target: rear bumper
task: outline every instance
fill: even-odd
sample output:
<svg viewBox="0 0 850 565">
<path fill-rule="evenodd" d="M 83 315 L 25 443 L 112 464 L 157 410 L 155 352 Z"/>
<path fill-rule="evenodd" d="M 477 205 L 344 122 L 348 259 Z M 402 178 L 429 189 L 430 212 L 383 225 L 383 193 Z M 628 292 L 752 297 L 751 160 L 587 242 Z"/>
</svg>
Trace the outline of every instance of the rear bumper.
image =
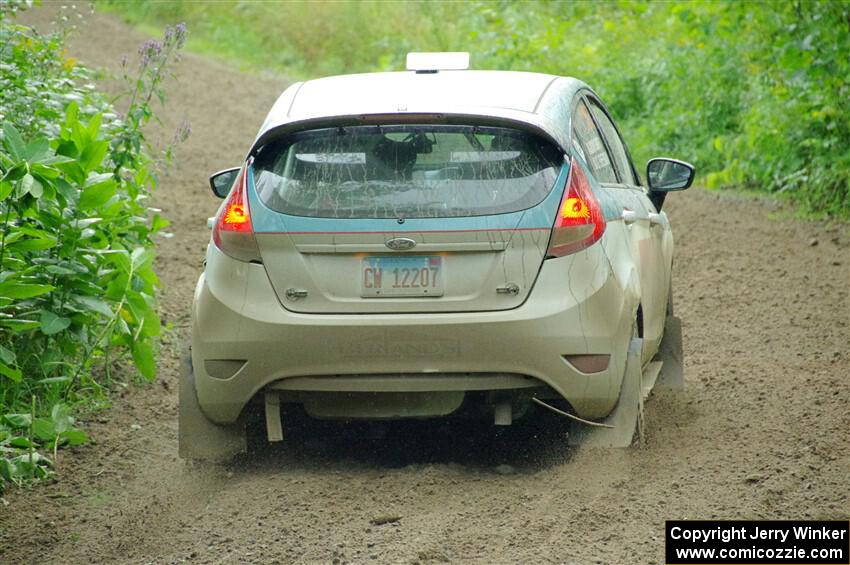
<svg viewBox="0 0 850 565">
<path fill-rule="evenodd" d="M 545 261 L 530 297 L 519 308 L 494 312 L 362 315 L 298 314 L 281 307 L 262 265 L 233 261 L 211 245 L 206 272 L 199 279 L 193 304 L 192 352 L 198 401 L 206 416 L 217 423 L 235 422 L 245 405 L 264 387 L 291 388 L 280 384 L 291 378 L 345 375 L 458 374 L 471 373 L 469 390 L 475 389 L 481 373 L 517 375 L 537 379 L 565 398 L 581 417 L 596 418 L 607 415 L 615 405 L 621 385 L 636 303 L 630 304 L 623 287 L 613 274 L 599 244 L 571 256 Z M 594 374 L 581 373 L 561 357 L 576 354 L 610 354 L 609 368 Z M 216 367 L 240 367 L 233 375 L 216 373 Z M 463 386 L 463 379 L 453 378 L 451 391 Z"/>
</svg>

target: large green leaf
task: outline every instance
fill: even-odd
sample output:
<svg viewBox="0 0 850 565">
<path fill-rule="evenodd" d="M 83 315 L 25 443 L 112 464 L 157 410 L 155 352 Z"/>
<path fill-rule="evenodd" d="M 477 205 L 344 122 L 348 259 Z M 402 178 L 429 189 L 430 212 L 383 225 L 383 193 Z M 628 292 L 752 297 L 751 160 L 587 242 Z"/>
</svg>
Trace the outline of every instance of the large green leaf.
<svg viewBox="0 0 850 565">
<path fill-rule="evenodd" d="M 8 249 L 20 252 L 36 251 L 48 249 L 52 248 L 57 244 L 57 240 L 54 238 L 45 237 L 47 238 L 33 238 L 20 240 L 10 245 Z"/>
<path fill-rule="evenodd" d="M 52 421 L 44 418 L 37 418 L 32 423 L 33 434 L 41 441 L 45 442 L 54 440 L 58 436 Z"/>
<path fill-rule="evenodd" d="M 20 436 L 12 437 L 9 443 L 12 446 L 21 449 L 27 449 L 33 447 L 38 447 L 35 443 L 30 441 L 28 438 Z"/>
<path fill-rule="evenodd" d="M 62 439 L 67 441 L 68 445 L 73 446 L 79 445 L 87 443 L 89 439 L 86 433 L 82 430 L 77 428 L 73 428 L 62 432 L 59 437 Z"/>
<path fill-rule="evenodd" d="M 7 319 L 0 318 L 0 326 L 8 328 L 16 332 L 21 332 L 38 328 L 40 324 L 38 321 L 21 319 Z"/>
<path fill-rule="evenodd" d="M 52 291 L 55 287 L 51 285 L 43 284 L 35 284 L 19 283 L 15 280 L 0 282 L 0 296 L 19 299 L 32 298 Z"/>
<path fill-rule="evenodd" d="M 127 294 L 128 302 L 137 321 L 141 325 L 141 329 L 136 329 L 140 336 L 145 337 L 153 337 L 159 335 L 161 331 L 161 326 L 154 299 L 148 295 L 132 291 Z"/>
<path fill-rule="evenodd" d="M 44 185 L 37 179 L 33 176 L 31 176 L 32 180 L 31 186 L 29 188 L 28 192 L 35 198 L 41 198 L 44 193 Z"/>
<path fill-rule="evenodd" d="M 96 297 L 80 295 L 73 296 L 73 300 L 80 305 L 85 307 L 106 317 L 110 317 L 114 314 L 108 303 Z"/>
<path fill-rule="evenodd" d="M 86 173 L 78 161 L 74 160 L 59 163 L 55 166 L 60 170 L 65 173 L 66 178 L 75 185 L 84 184 L 86 179 Z"/>
<path fill-rule="evenodd" d="M 80 163 L 84 170 L 87 172 L 93 171 L 99 167 L 109 148 L 109 143 L 104 140 L 90 142 L 84 149 L 80 158 Z"/>
<path fill-rule="evenodd" d="M 0 361 L 1 361 L 7 364 L 13 364 L 16 360 L 16 356 L 14 352 L 1 345 L 0 346 Z"/>
<path fill-rule="evenodd" d="M 15 160 L 22 160 L 25 153 L 25 145 L 17 129 L 12 125 L 11 121 L 6 121 L 3 127 L 4 136 L 3 139 L 3 145 Z"/>
<path fill-rule="evenodd" d="M 16 228 L 18 229 L 12 228 L 8 231 L 4 242 L 7 246 L 21 239 L 26 235 L 22 227 Z"/>
<path fill-rule="evenodd" d="M 22 379 L 22 374 L 20 370 L 14 368 L 9 366 L 2 362 L 0 362 L 0 374 L 6 377 L 15 382 L 20 382 Z"/>
<path fill-rule="evenodd" d="M 68 430 L 73 429 L 74 419 L 71 414 L 71 410 L 69 406 L 63 403 L 57 403 L 52 407 L 51 414 L 51 419 L 56 433 L 61 434 Z"/>
<path fill-rule="evenodd" d="M 88 138 L 93 140 L 96 139 L 99 131 L 102 120 L 103 115 L 99 113 L 94 115 L 89 119 L 86 129 L 86 131 Z"/>
<path fill-rule="evenodd" d="M 144 341 L 137 341 L 133 343 L 131 349 L 134 362 L 137 368 L 146 380 L 154 380 L 156 373 L 156 366 L 152 344 L 146 340 Z"/>
<path fill-rule="evenodd" d="M 72 275 L 76 273 L 73 270 L 59 265 L 50 265 L 45 267 L 45 269 L 48 273 L 56 275 Z"/>
<path fill-rule="evenodd" d="M 34 178 L 30 173 L 26 173 L 21 179 L 20 184 L 20 193 L 18 194 L 24 195 L 28 194 L 32 190 L 34 182 L 36 182 Z"/>
<path fill-rule="evenodd" d="M 54 313 L 47 310 L 42 310 L 40 315 L 41 331 L 46 335 L 52 335 L 60 332 L 66 329 L 70 325 L 71 321 L 69 318 L 59 316 Z"/>
<path fill-rule="evenodd" d="M 87 180 L 87 185 L 82 192 L 79 205 L 82 210 L 90 210 L 103 205 L 116 193 L 117 186 L 112 175 L 98 175 L 93 179 Z"/>
<path fill-rule="evenodd" d="M 29 414 L 15 413 L 17 414 L 7 414 L 3 415 L 3 419 L 7 424 L 13 428 L 24 428 L 29 427 L 32 421 L 31 415 Z"/>
<path fill-rule="evenodd" d="M 34 163 L 31 167 L 32 174 L 42 178 L 43 179 L 53 179 L 58 178 L 60 173 L 58 169 L 54 167 L 46 165 L 42 163 Z"/>
<path fill-rule="evenodd" d="M 149 267 L 152 263 L 155 257 L 155 253 L 153 248 L 144 248 L 140 247 L 134 249 L 131 254 L 131 263 L 134 269 L 138 271 Z"/>
<path fill-rule="evenodd" d="M 24 149 L 22 156 L 23 159 L 32 162 L 37 162 L 48 156 L 50 149 L 48 140 L 44 137 L 38 137 L 29 142 Z"/>
<path fill-rule="evenodd" d="M 4 200 L 11 194 L 14 189 L 14 185 L 10 182 L 3 180 L 5 181 L 0 181 L 0 201 Z"/>
<path fill-rule="evenodd" d="M 112 249 L 103 251 L 102 254 L 106 256 L 107 261 L 115 265 L 121 272 L 128 273 L 131 271 L 131 263 L 129 253 L 123 249 Z"/>
</svg>

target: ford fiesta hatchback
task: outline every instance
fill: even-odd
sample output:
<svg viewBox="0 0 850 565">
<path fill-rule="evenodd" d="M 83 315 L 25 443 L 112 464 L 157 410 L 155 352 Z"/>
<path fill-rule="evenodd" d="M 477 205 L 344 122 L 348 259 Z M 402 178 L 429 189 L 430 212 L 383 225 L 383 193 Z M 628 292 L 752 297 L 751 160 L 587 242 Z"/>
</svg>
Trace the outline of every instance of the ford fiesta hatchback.
<svg viewBox="0 0 850 565">
<path fill-rule="evenodd" d="M 630 444 L 645 398 L 659 374 L 671 382 L 681 378 L 681 333 L 670 302 L 673 237 L 663 206 L 666 192 L 688 188 L 695 172 L 689 164 L 669 159 L 652 159 L 642 180 L 608 111 L 595 93 L 580 80 L 537 73 L 459 70 L 454 59 L 464 54 L 411 54 L 409 71 L 331 77 L 294 84 L 274 104 L 241 166 L 211 176 L 212 190 L 224 200 L 213 221 L 205 268 L 194 293 L 191 356 L 180 386 L 180 453 L 192 459 L 222 459 L 246 449 L 246 413 L 263 411 L 268 440 L 283 439 L 282 404 L 298 404 L 313 418 L 348 420 L 445 417 L 463 409 L 507 426 L 534 404 L 560 409 L 602 445 Z"/>
</svg>

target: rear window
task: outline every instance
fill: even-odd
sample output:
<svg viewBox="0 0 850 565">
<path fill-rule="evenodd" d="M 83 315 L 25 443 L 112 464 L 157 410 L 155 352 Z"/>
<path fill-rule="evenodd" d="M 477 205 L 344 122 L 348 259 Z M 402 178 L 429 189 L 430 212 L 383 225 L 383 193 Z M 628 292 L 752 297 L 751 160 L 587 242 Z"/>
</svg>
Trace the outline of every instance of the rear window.
<svg viewBox="0 0 850 565">
<path fill-rule="evenodd" d="M 260 150 L 253 165 L 255 185 L 260 198 L 269 208 L 285 214 L 326 218 L 429 218 L 492 215 L 524 210 L 541 202 L 553 188 L 562 159 L 558 150 L 548 142 L 524 132 L 508 128 L 446 125 L 393 125 L 341 127 L 302 132 L 268 144 Z"/>
</svg>

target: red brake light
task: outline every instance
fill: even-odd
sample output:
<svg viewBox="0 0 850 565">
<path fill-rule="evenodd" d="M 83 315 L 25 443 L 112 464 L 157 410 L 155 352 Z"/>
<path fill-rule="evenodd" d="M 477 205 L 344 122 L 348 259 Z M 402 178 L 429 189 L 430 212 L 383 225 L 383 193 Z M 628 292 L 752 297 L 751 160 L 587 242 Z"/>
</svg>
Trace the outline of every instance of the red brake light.
<svg viewBox="0 0 850 565">
<path fill-rule="evenodd" d="M 237 226 L 247 226 L 250 230 L 250 218 L 245 206 L 243 204 L 234 202 L 230 204 L 225 211 L 223 219 L 223 225 L 225 229 L 229 229 L 238 230 Z"/>
<path fill-rule="evenodd" d="M 586 175 L 574 158 L 570 164 L 569 177 L 565 191 L 556 216 L 547 257 L 561 257 L 588 247 L 600 239 L 605 229 L 605 220 L 600 206 L 593 193 Z"/>
<path fill-rule="evenodd" d="M 230 193 L 221 207 L 217 215 L 212 234 L 213 241 L 220 250 L 232 258 L 244 261 L 261 261 L 252 226 L 247 196 L 247 167 L 243 167 L 238 176 Z"/>
</svg>

